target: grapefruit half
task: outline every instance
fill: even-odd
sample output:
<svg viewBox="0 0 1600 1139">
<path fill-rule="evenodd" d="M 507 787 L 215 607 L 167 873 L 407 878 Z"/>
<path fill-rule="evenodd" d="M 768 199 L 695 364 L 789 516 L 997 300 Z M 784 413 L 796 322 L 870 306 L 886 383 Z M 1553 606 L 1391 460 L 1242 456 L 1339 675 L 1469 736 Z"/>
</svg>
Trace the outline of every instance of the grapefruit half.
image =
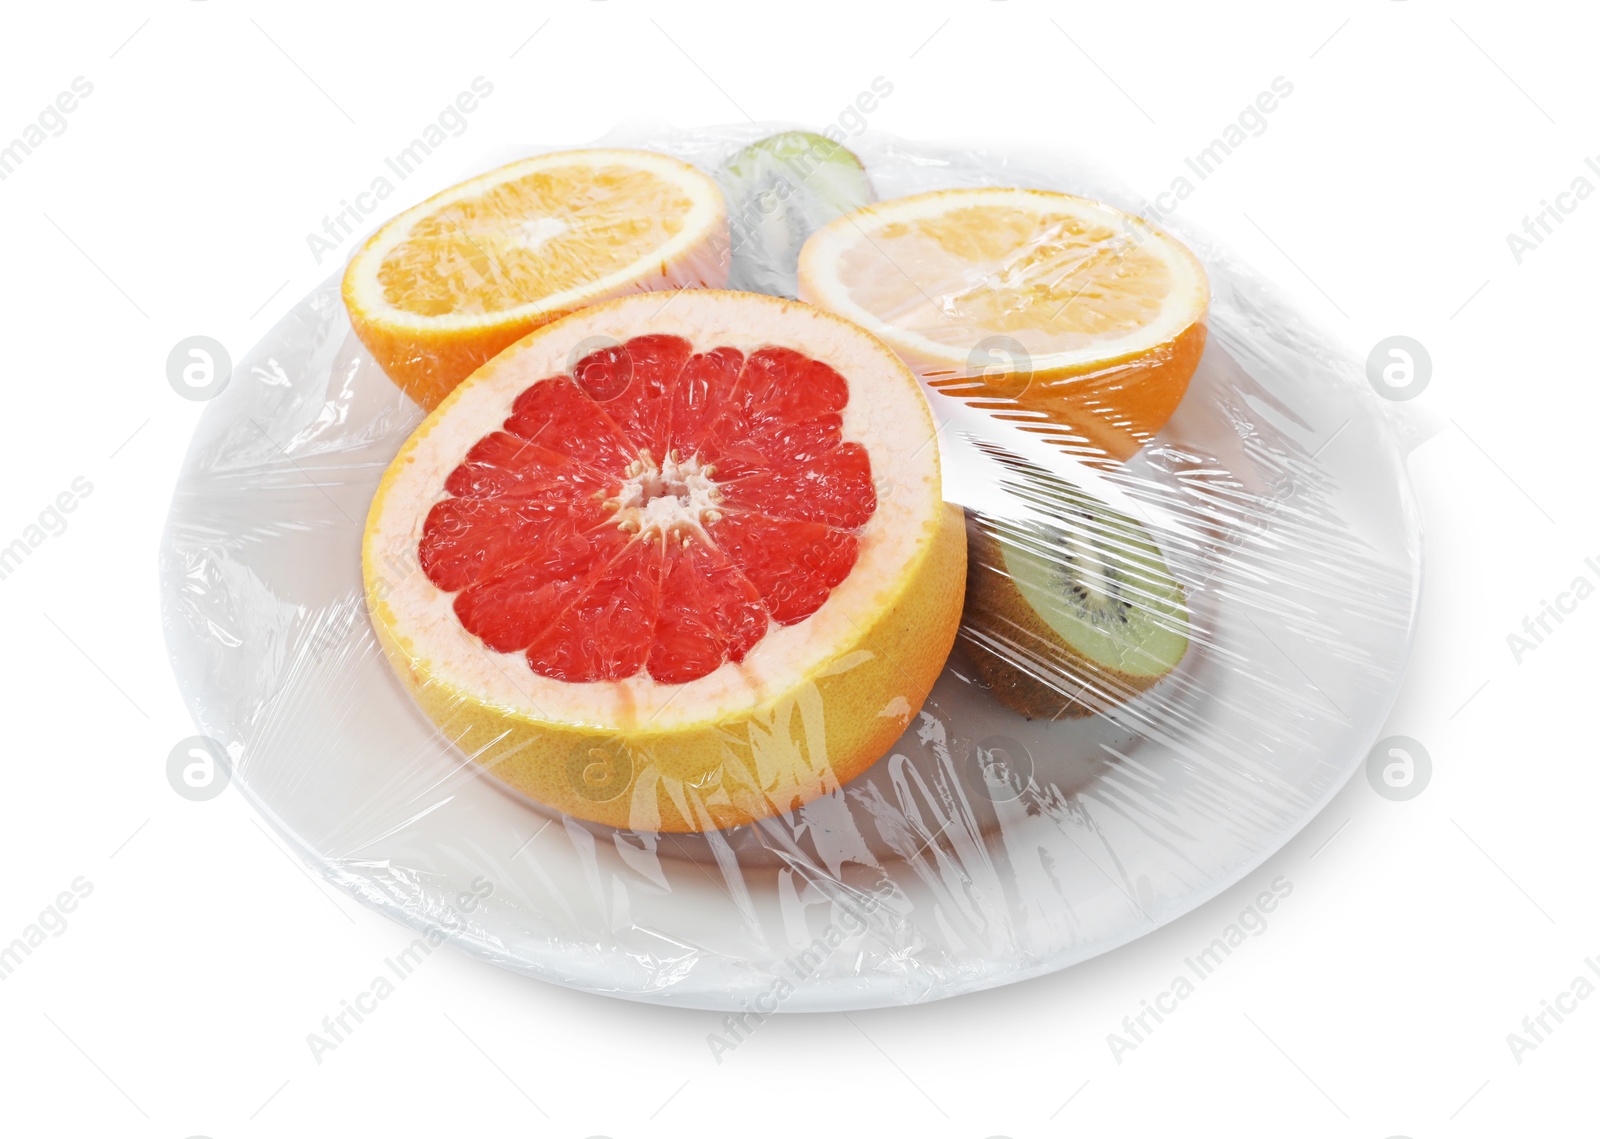
<svg viewBox="0 0 1600 1139">
<path fill-rule="evenodd" d="M 576 817 L 634 830 L 695 831 L 738 825 L 792 809 L 851 780 L 884 753 L 921 706 L 951 648 L 961 612 L 966 553 L 962 512 L 942 501 L 934 423 L 916 380 L 891 350 L 853 324 L 805 305 L 755 294 L 687 289 L 670 297 L 639 295 L 599 304 L 537 329 L 459 385 L 405 443 L 380 483 L 365 527 L 363 561 L 369 614 L 389 659 L 422 708 L 458 747 L 518 791 Z"/>
</svg>

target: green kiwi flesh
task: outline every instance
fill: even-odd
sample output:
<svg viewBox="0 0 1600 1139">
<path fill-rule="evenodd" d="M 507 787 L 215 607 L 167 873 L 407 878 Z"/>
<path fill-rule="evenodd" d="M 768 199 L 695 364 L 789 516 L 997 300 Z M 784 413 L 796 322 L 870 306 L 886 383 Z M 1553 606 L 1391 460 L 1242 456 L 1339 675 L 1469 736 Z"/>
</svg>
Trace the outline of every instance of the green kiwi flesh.
<svg viewBox="0 0 1600 1139">
<path fill-rule="evenodd" d="M 968 513 L 969 575 L 962 639 L 980 674 L 1002 703 L 1029 718 L 1079 717 L 1105 711 L 1141 693 L 1174 670 L 1190 644 L 1185 593 L 1168 569 L 1146 528 L 1063 483 L 1049 503 L 1059 524 L 1031 526 L 998 522 Z"/>
<path fill-rule="evenodd" d="M 852 151 L 822 135 L 803 131 L 787 131 L 754 142 L 732 156 L 717 174 L 727 200 L 733 249 L 729 287 L 793 298 L 796 294 L 797 261 L 801 247 L 812 233 L 836 218 L 873 201 L 872 186 L 860 160 Z"/>
</svg>

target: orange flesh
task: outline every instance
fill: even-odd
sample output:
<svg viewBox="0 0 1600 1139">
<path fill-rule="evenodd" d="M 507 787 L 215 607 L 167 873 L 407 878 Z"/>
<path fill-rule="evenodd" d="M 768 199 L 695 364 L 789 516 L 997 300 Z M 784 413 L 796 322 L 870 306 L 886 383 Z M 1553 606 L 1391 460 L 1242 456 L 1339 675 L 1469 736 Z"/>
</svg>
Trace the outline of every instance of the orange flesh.
<svg viewBox="0 0 1600 1139">
<path fill-rule="evenodd" d="M 397 309 L 425 316 L 492 313 L 515 308 L 623 269 L 677 234 L 694 204 L 682 190 L 647 172 L 623 166 L 548 168 L 452 203 L 419 221 L 405 240 L 389 251 L 377 273 L 387 303 Z"/>
<path fill-rule="evenodd" d="M 988 332 L 1012 335 L 1029 351 L 1040 355 L 1081 349 L 1143 327 L 1158 318 L 1173 282 L 1163 260 L 1140 248 L 1136 237 L 1068 215 L 988 205 L 956 209 L 935 218 L 890 222 L 841 254 L 838 273 L 855 303 L 885 321 L 940 344 L 964 350 Z"/>
</svg>

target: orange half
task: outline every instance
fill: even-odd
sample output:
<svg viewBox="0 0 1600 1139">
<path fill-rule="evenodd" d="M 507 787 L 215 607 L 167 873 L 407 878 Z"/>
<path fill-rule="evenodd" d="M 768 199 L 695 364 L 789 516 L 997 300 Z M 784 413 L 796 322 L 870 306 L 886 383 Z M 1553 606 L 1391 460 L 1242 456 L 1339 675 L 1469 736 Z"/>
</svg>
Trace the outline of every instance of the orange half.
<svg viewBox="0 0 1600 1139">
<path fill-rule="evenodd" d="M 392 380 L 430 411 L 472 371 L 533 329 L 594 302 L 639 291 L 723 284 L 727 274 L 727 219 L 722 193 L 712 178 L 678 159 L 640 149 L 588 149 L 546 154 L 507 165 L 444 191 L 387 222 L 352 258 L 343 280 L 343 297 L 357 335 Z"/>
<path fill-rule="evenodd" d="M 925 382 L 1084 451 L 1127 459 L 1160 428 L 1180 403 L 1203 350 L 1209 290 L 1204 268 L 1185 246 L 1147 222 L 1105 204 L 1062 193 L 1007 188 L 941 190 L 875 204 L 833 221 L 808 239 L 799 258 L 799 297 L 853 320 L 891 344 Z"/>
</svg>

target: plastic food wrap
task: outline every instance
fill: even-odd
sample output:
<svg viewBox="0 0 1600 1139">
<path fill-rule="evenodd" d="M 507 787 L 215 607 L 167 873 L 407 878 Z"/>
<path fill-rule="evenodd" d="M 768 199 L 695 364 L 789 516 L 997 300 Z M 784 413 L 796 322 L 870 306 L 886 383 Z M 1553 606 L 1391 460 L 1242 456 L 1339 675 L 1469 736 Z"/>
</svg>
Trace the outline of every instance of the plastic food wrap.
<svg viewBox="0 0 1600 1139">
<path fill-rule="evenodd" d="M 238 366 L 201 421 L 183 469 L 163 546 L 164 617 L 176 673 L 201 731 L 227 752 L 232 782 L 311 865 L 371 906 L 509 969 L 585 990 L 690 1007 L 806 1011 L 932 1000 L 1061 969 L 1148 932 L 1221 892 L 1283 844 L 1342 786 L 1378 733 L 1396 691 L 1412 635 L 1422 551 L 1393 414 L 1350 360 L 1277 299 L 1272 285 L 1195 233 L 1167 235 L 1094 204 L 1132 201 L 1091 169 L 863 137 L 841 145 L 772 127 L 624 131 L 600 144 L 669 154 L 699 171 L 675 222 L 636 218 L 645 231 L 697 232 L 677 269 L 615 279 L 477 345 L 492 361 L 449 397 L 429 386 L 450 353 L 357 334 L 338 277 L 309 294 Z M 699 511 L 647 564 L 648 621 L 628 633 L 614 603 L 587 611 L 549 570 L 464 617 L 491 554 L 516 569 L 530 556 L 470 531 L 473 517 L 512 518 L 484 485 L 562 517 L 596 502 L 620 518 L 616 549 L 670 509 Z M 728 347 L 731 376 L 771 365 L 761 399 L 728 387 L 714 431 L 630 421 L 628 463 L 581 497 L 549 498 L 583 429 L 544 434 L 554 391 L 604 401 L 654 376 L 675 335 L 698 354 Z M 708 329 L 703 305 L 596 299 L 688 284 L 797 295 L 851 318 L 850 332 L 816 334 L 809 310 L 743 299 Z M 404 528 L 362 548 L 370 508 L 386 494 L 407 498 Z M 417 647 L 435 635 L 472 648 L 473 667 L 447 675 Z M 459 253 L 469 276 L 505 262 L 465 220 Z M 726 527 L 741 510 L 791 527 L 772 541 Z M 705 729 L 682 755 L 646 732 L 682 722 Z M 1152 318 L 1140 280 L 1192 296 Z M 723 195 L 722 227 L 693 219 L 702 184 Z M 1116 284 L 1089 312 L 1074 307 L 1089 279 Z M 813 491 L 759 468 L 780 452 Z M 706 582 L 730 599 L 705 632 Z M 526 447 L 553 445 L 532 491 Z M 662 408 L 689 373 L 680 358 L 667 369 Z M 1045 235 L 997 238 L 995 217 Z M 1123 320 L 1127 351 L 1095 354 Z M 929 414 L 925 458 L 907 443 Z M 576 308 L 497 357 L 514 336 Z M 722 473 L 684 441 L 718 449 Z M 759 569 L 756 546 L 791 560 Z M 546 515 L 530 542 L 554 549 Z M 534 250 L 556 230 L 524 229 Z M 746 408 L 735 432 L 722 407 Z"/>
</svg>

